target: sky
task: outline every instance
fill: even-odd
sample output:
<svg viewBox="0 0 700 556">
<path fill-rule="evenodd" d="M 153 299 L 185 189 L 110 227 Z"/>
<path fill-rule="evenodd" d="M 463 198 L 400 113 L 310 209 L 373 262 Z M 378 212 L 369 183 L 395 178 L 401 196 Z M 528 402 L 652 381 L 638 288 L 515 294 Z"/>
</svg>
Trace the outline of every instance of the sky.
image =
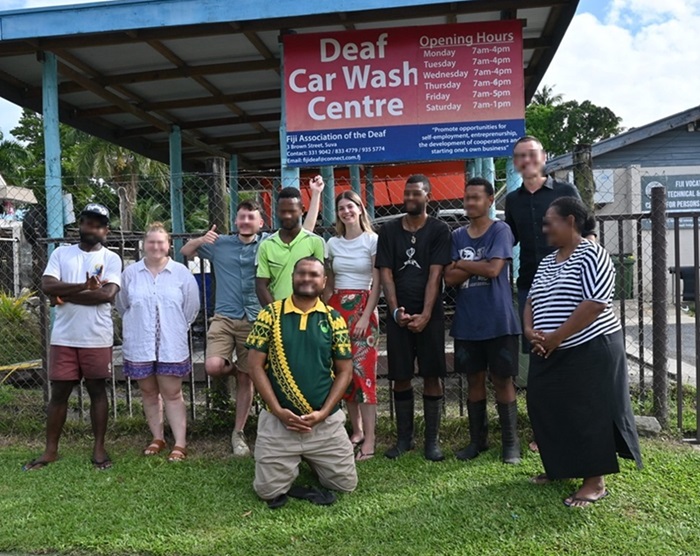
<svg viewBox="0 0 700 556">
<path fill-rule="evenodd" d="M 608 107 L 621 118 L 624 128 L 637 127 L 700 104 L 700 0 L 580 0 L 578 10 L 542 82 L 564 96 L 564 100 L 591 101 L 595 104 Z M 0 0 L 0 11 L 15 9 L 85 3 L 105 0 Z M 21 112 L 18 107 L 0 98 L 0 130 L 6 136 L 15 125 Z"/>
</svg>

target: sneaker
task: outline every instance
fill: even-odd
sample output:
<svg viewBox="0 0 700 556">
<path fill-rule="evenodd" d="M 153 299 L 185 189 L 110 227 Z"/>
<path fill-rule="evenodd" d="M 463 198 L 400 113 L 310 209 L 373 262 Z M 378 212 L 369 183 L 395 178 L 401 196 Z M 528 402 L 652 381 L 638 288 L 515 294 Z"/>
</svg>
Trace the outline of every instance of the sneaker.
<svg viewBox="0 0 700 556">
<path fill-rule="evenodd" d="M 240 457 L 242 458 L 251 456 L 250 450 L 246 441 L 245 436 L 243 431 L 234 431 L 232 434 L 231 440 L 233 452 L 234 457 Z"/>
</svg>

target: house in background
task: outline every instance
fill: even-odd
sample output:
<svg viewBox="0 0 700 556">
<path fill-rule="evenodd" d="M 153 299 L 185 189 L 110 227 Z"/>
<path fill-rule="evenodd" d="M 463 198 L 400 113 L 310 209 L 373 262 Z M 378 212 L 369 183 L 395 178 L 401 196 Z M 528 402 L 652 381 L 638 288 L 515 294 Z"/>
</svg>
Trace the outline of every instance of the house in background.
<svg viewBox="0 0 700 556">
<path fill-rule="evenodd" d="M 23 283 L 29 283 L 29 275 L 25 273 L 31 268 L 31 251 L 23 240 L 21 214 L 17 209 L 29 205 L 34 205 L 38 202 L 33 191 L 27 188 L 9 185 L 0 174 L 0 290 L 16 296 L 20 293 Z"/>
<path fill-rule="evenodd" d="M 593 144 L 591 150 L 596 191 L 596 215 L 621 217 L 651 212 L 651 189 L 656 183 L 665 186 L 667 195 L 668 227 L 668 264 L 673 266 L 675 259 L 675 220 L 670 217 L 679 216 L 679 253 L 681 266 L 694 266 L 694 216 L 700 216 L 700 106 L 698 106 Z M 600 238 L 607 250 L 619 260 L 621 255 L 638 256 L 638 234 L 641 239 L 643 288 L 647 294 L 651 291 L 651 271 L 652 265 L 650 227 L 648 218 L 641 221 L 641 230 L 637 229 L 636 219 L 631 216 L 620 223 L 611 220 L 601 223 Z M 546 173 L 571 181 L 574 161 L 572 152 L 552 159 L 547 164 Z"/>
</svg>

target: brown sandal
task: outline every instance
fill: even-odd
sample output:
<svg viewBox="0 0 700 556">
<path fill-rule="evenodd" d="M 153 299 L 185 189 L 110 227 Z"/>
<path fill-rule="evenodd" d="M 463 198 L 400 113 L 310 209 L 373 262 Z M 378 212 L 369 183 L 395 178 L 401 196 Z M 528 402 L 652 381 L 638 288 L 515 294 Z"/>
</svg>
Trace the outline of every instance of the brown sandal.
<svg viewBox="0 0 700 556">
<path fill-rule="evenodd" d="M 184 461 L 187 457 L 187 449 L 176 445 L 173 448 L 168 457 L 168 462 L 173 462 Z"/>
<path fill-rule="evenodd" d="M 159 454 L 166 446 L 165 440 L 160 439 L 155 439 L 144 449 L 143 454 L 145 456 L 150 456 Z"/>
</svg>

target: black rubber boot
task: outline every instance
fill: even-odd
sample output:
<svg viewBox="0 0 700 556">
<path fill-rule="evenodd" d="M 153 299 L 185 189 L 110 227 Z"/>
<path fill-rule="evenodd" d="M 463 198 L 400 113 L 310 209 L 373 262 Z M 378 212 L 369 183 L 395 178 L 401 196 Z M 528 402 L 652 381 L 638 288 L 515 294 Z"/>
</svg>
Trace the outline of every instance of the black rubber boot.
<svg viewBox="0 0 700 556">
<path fill-rule="evenodd" d="M 426 460 L 435 461 L 440 461 L 444 460 L 444 455 L 439 445 L 439 432 L 442 414 L 443 396 L 423 396 L 424 409 L 425 429 L 425 437 L 424 452 Z"/>
<path fill-rule="evenodd" d="M 393 393 L 395 403 L 395 407 L 397 426 L 397 441 L 396 445 L 386 451 L 385 456 L 390 459 L 396 459 L 404 453 L 414 449 L 415 445 L 413 437 L 414 435 L 414 403 L 413 390 L 397 392 Z"/>
<path fill-rule="evenodd" d="M 509 403 L 496 403 L 501 427 L 502 441 L 502 461 L 507 464 L 519 464 L 521 461 L 521 450 L 520 443 L 517 432 L 517 400 Z"/>
<path fill-rule="evenodd" d="M 474 459 L 482 452 L 488 450 L 488 424 L 486 406 L 486 399 L 475 402 L 467 402 L 470 436 L 470 441 L 469 445 L 455 453 L 456 458 L 464 461 Z"/>
</svg>

